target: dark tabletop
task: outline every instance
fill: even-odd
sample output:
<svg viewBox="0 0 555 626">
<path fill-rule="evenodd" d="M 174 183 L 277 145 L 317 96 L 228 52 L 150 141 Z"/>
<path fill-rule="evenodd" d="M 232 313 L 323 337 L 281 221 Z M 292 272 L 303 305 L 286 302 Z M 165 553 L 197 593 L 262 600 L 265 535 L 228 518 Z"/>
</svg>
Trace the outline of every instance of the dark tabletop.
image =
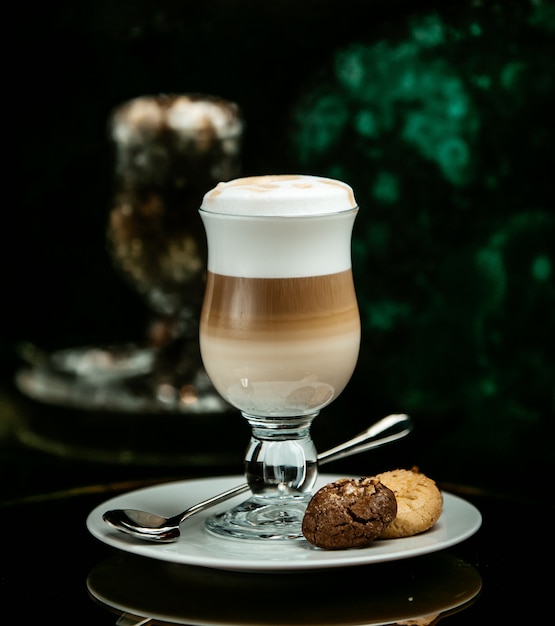
<svg viewBox="0 0 555 626">
<path fill-rule="evenodd" d="M 551 613 L 548 578 L 543 565 L 554 557 L 547 521 L 554 509 L 525 488 L 500 492 L 472 484 L 440 483 L 440 487 L 476 505 L 482 516 L 482 525 L 473 537 L 443 551 L 399 561 L 320 571 L 281 573 L 228 572 L 151 560 L 111 548 L 90 535 L 85 525 L 88 512 L 111 497 L 147 485 L 173 480 L 240 473 L 240 448 L 235 462 L 225 458 L 220 465 L 131 463 L 97 461 L 53 453 L 22 442 L 17 430 L 4 429 L 2 444 L 2 479 L 1 530 L 3 541 L 0 575 L 3 603 L 23 623 L 38 623 L 47 619 L 59 624 L 134 624 L 153 615 L 178 623 L 271 624 L 358 624 L 401 623 L 424 612 L 435 615 L 450 625 L 475 623 L 488 618 L 497 623 L 513 623 L 517 614 L 528 624 Z M 360 467 L 389 462 L 403 467 L 417 456 L 418 439 L 406 441 L 336 463 L 325 469 L 347 475 L 360 472 Z"/>
</svg>

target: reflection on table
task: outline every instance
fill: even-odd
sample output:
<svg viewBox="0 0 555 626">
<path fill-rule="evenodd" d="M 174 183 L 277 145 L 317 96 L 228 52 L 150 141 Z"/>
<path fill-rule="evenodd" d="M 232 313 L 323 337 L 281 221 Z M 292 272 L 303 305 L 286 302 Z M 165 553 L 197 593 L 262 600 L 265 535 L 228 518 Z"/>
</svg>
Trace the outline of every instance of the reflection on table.
<svg viewBox="0 0 555 626">
<path fill-rule="evenodd" d="M 198 567 L 161 562 L 134 555 L 118 554 L 98 564 L 88 575 L 87 586 L 93 599 L 119 614 L 125 614 L 129 624 L 146 623 L 144 619 L 154 619 L 173 624 L 219 624 L 233 626 L 252 624 L 259 626 L 313 625 L 418 624 L 431 625 L 452 614 L 466 609 L 479 594 L 482 584 L 481 576 L 473 566 L 447 553 L 443 552 L 400 562 L 335 570 L 290 573 L 283 575 L 221 571 Z"/>
</svg>

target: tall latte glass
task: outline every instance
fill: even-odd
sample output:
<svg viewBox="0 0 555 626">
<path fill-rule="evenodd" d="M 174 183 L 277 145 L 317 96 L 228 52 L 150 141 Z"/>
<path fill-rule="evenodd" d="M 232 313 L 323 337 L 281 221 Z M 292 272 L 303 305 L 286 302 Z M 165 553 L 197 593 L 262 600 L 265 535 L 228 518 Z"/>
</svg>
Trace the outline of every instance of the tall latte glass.
<svg viewBox="0 0 555 626">
<path fill-rule="evenodd" d="M 243 178 L 220 184 L 205 195 L 200 211 L 208 242 L 208 273 L 200 326 L 200 347 L 205 368 L 217 391 L 241 412 L 253 431 L 245 459 L 245 473 L 252 493 L 248 500 L 226 512 L 208 518 L 207 527 L 211 532 L 229 537 L 275 539 L 301 537 L 301 521 L 317 477 L 317 454 L 309 432 L 313 418 L 340 394 L 352 376 L 357 361 L 360 342 L 360 321 L 351 268 L 351 236 L 357 208 L 352 188 L 337 180 L 310 176 L 288 175 Z"/>
</svg>

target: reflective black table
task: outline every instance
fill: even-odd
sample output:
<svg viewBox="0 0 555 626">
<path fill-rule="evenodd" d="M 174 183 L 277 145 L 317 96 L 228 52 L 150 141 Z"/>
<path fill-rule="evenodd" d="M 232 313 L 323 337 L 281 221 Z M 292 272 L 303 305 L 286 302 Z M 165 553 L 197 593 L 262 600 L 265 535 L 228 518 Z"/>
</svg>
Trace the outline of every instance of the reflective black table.
<svg viewBox="0 0 555 626">
<path fill-rule="evenodd" d="M 90 535 L 84 522 L 93 508 L 116 495 L 162 480 L 158 478 L 98 484 L 7 500 L 1 505 L 0 530 L 3 541 L 0 575 L 4 611 L 17 617 L 16 623 L 36 623 L 118 625 L 166 623 L 189 624 L 321 624 L 436 624 L 439 620 L 451 626 L 476 623 L 488 619 L 495 623 L 514 623 L 517 615 L 529 624 L 550 614 L 549 580 L 543 564 L 552 562 L 552 540 L 541 518 L 550 515 L 548 506 L 529 501 L 521 492 L 512 498 L 452 484 L 440 486 L 474 504 L 482 513 L 482 526 L 472 537 L 448 549 L 404 560 L 328 570 L 273 573 L 223 571 L 149 559 L 111 548 Z"/>
</svg>

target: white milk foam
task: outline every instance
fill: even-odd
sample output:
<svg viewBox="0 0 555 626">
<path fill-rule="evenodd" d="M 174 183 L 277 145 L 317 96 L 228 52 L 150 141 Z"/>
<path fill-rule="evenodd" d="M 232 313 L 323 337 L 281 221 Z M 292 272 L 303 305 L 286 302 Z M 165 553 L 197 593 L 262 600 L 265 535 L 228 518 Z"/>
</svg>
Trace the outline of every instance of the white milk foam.
<svg viewBox="0 0 555 626">
<path fill-rule="evenodd" d="M 357 207 L 353 191 L 347 184 L 332 179 L 302 175 L 277 175 L 242 178 L 219 184 L 205 195 L 200 212 L 206 230 L 209 243 L 208 270 L 218 274 L 251 278 L 283 278 L 324 275 L 345 271 L 351 267 L 351 235 Z"/>
<path fill-rule="evenodd" d="M 352 188 L 345 183 L 334 179 L 304 175 L 268 175 L 242 178 L 220 183 L 205 195 L 201 208 L 205 211 L 235 215 L 252 216 L 301 216 L 334 213 L 351 209 L 357 206 Z"/>
</svg>

